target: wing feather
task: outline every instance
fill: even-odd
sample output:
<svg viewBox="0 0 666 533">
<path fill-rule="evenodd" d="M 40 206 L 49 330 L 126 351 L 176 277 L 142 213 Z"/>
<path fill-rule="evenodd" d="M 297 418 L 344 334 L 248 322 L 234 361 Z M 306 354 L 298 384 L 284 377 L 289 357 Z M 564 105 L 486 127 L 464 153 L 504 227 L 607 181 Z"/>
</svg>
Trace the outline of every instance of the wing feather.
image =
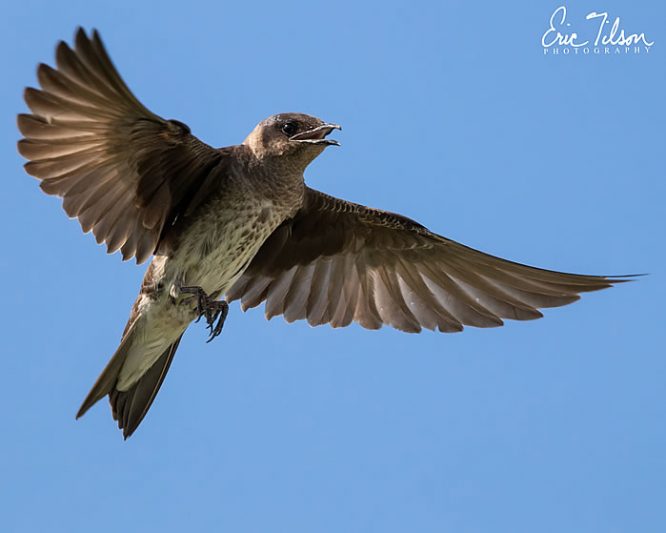
<svg viewBox="0 0 666 533">
<path fill-rule="evenodd" d="M 41 181 L 40 186 L 48 194 L 63 197 L 63 208 L 69 216 L 78 218 L 84 232 L 92 231 L 98 243 L 105 242 L 109 253 L 122 249 L 123 260 L 135 257 L 138 263 L 145 261 L 156 249 L 177 216 L 192 209 L 191 198 L 206 196 L 193 194 L 205 183 L 212 187 L 216 182 L 209 177 L 224 174 L 214 172 L 223 158 L 223 151 L 214 149 L 194 137 L 187 126 L 177 121 L 165 120 L 147 110 L 131 92 L 114 67 L 97 32 L 89 36 L 80 28 L 76 33 L 74 49 L 62 41 L 56 48 L 56 68 L 44 64 L 38 65 L 37 76 L 40 88 L 26 88 L 24 98 L 32 114 L 18 115 L 18 127 L 24 137 L 18 143 L 18 150 L 29 161 L 24 165 L 27 172 Z"/>
<path fill-rule="evenodd" d="M 576 301 L 581 293 L 599 290 L 630 279 L 623 276 L 615 277 L 569 274 L 536 268 L 509 261 L 480 252 L 433 233 L 418 223 L 403 216 L 362 206 L 307 189 L 303 208 L 291 219 L 286 221 L 268 238 L 246 270 L 226 295 L 231 300 L 240 298 L 244 309 L 256 306 L 265 300 L 267 317 L 283 314 L 287 320 L 306 319 L 311 325 L 330 324 L 335 327 L 345 326 L 354 321 L 369 329 L 376 329 L 387 324 L 404 331 L 417 332 L 424 328 L 446 332 L 461 331 L 465 325 L 480 327 L 495 327 L 503 325 L 503 319 L 532 320 L 542 316 L 539 308 L 561 306 Z"/>
</svg>

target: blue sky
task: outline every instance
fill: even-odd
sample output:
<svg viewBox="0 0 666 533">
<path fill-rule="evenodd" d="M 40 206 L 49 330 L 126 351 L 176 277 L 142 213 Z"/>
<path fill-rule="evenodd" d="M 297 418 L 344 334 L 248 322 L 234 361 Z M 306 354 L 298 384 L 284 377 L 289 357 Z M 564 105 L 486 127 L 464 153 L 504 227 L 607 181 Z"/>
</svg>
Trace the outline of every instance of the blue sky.
<svg viewBox="0 0 666 533">
<path fill-rule="evenodd" d="M 0 24 L 3 82 L 0 86 L 0 152 L 2 188 L 0 275 L 4 281 L 2 372 L 3 436 L 0 445 L 0 512 L 5 532 L 43 531 L 436 532 L 657 532 L 666 529 L 666 408 L 664 207 L 666 196 L 664 153 L 666 118 L 665 8 L 663 2 L 578 1 L 568 9 L 571 24 L 582 26 L 587 12 L 606 10 L 629 32 L 644 32 L 655 44 L 648 54 L 613 56 L 544 56 L 540 39 L 558 2 L 389 2 L 359 4 L 351 2 L 112 2 L 14 2 L 4 5 Z M 22 87 L 35 83 L 35 64 L 52 61 L 57 40 L 71 39 L 76 26 L 98 27 L 119 70 L 139 98 L 157 114 L 186 122 L 205 142 L 221 146 L 240 142 L 259 120 L 281 111 L 303 111 L 343 125 L 341 149 L 330 149 L 307 170 L 309 185 L 348 199 L 404 213 L 440 233 L 493 254 L 552 269 L 599 274 L 651 273 L 640 281 L 588 296 L 573 306 L 547 311 L 544 320 L 452 335 L 318 328 L 266 319 L 259 308 L 244 314 L 233 304 L 223 335 L 209 345 L 201 323 L 188 330 L 160 395 L 137 433 L 124 443 L 103 401 L 77 423 L 73 415 L 118 341 L 145 268 L 106 255 L 21 168 L 14 114 L 24 111 Z"/>
</svg>

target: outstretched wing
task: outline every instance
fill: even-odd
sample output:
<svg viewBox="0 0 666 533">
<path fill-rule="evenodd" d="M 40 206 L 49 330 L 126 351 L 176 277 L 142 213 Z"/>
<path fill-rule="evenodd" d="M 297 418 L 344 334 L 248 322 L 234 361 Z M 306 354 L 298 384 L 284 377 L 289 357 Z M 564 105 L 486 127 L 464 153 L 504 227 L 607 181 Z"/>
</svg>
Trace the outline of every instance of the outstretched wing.
<svg viewBox="0 0 666 533">
<path fill-rule="evenodd" d="M 400 215 L 372 209 L 332 197 L 308 188 L 304 205 L 295 217 L 282 224 L 266 241 L 248 268 L 226 295 L 231 300 L 240 298 L 244 309 L 257 306 L 265 299 L 267 317 L 283 314 L 288 321 L 306 318 L 311 325 L 329 323 L 335 327 L 345 326 L 354 321 L 367 328 L 376 329 L 385 323 L 406 332 L 418 332 L 423 328 L 448 332 L 461 331 L 464 325 L 483 327 L 501 326 L 504 319 L 527 320 L 542 317 L 539 308 L 566 305 L 578 299 L 579 293 L 606 288 L 627 278 L 568 274 L 535 268 L 487 255 L 435 234 L 416 222 Z"/>
<path fill-rule="evenodd" d="M 27 172 L 41 180 L 40 186 L 46 193 L 62 197 L 64 209 L 70 217 L 77 217 L 85 233 L 91 230 L 99 243 L 105 242 L 109 253 L 120 250 L 124 260 L 135 256 L 139 264 L 154 252 L 164 231 L 182 210 L 220 161 L 222 154 L 194 137 L 187 126 L 177 121 L 163 119 L 147 110 L 130 91 L 114 67 L 96 30 L 90 38 L 79 28 L 73 49 L 63 42 L 58 45 L 56 53 L 56 69 L 41 63 L 37 72 L 41 89 L 29 88 L 25 89 L 25 100 L 33 114 L 18 115 L 18 127 L 25 138 L 18 142 L 19 152 L 30 161 L 24 166 Z"/>
</svg>

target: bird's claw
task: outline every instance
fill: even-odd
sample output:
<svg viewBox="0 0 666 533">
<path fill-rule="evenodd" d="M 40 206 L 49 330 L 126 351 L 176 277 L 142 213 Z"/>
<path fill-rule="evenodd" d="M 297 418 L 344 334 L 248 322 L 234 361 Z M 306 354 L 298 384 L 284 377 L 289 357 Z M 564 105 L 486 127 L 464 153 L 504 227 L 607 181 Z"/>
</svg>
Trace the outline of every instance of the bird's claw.
<svg viewBox="0 0 666 533">
<path fill-rule="evenodd" d="M 210 331 L 210 335 L 206 343 L 210 342 L 221 333 L 224 323 L 228 313 L 228 305 L 226 301 L 222 300 L 215 300 L 209 297 L 201 287 L 195 286 L 190 287 L 181 287 L 180 290 L 183 293 L 195 294 L 196 298 L 196 312 L 198 316 L 195 322 L 199 322 L 202 317 L 206 317 L 207 327 Z"/>
<path fill-rule="evenodd" d="M 214 311 L 211 313 L 206 315 L 208 325 L 207 327 L 210 331 L 210 335 L 206 343 L 210 342 L 221 333 L 225 321 L 228 313 L 228 305 L 226 301 L 223 300 L 219 301 L 214 301 Z M 208 311 L 211 311 L 212 307 L 208 307 Z"/>
</svg>

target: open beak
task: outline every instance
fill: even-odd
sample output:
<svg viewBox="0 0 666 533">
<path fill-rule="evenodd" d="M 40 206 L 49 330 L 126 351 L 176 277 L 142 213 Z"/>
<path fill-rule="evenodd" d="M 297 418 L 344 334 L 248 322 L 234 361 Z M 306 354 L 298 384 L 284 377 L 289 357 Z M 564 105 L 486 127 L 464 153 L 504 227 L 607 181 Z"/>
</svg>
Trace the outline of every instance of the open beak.
<svg viewBox="0 0 666 533">
<path fill-rule="evenodd" d="M 304 143 L 319 145 L 327 145 L 340 146 L 340 144 L 337 140 L 325 138 L 334 130 L 342 130 L 341 126 L 337 124 L 325 123 L 317 127 L 307 131 L 299 133 L 289 138 L 290 141 Z"/>
</svg>

